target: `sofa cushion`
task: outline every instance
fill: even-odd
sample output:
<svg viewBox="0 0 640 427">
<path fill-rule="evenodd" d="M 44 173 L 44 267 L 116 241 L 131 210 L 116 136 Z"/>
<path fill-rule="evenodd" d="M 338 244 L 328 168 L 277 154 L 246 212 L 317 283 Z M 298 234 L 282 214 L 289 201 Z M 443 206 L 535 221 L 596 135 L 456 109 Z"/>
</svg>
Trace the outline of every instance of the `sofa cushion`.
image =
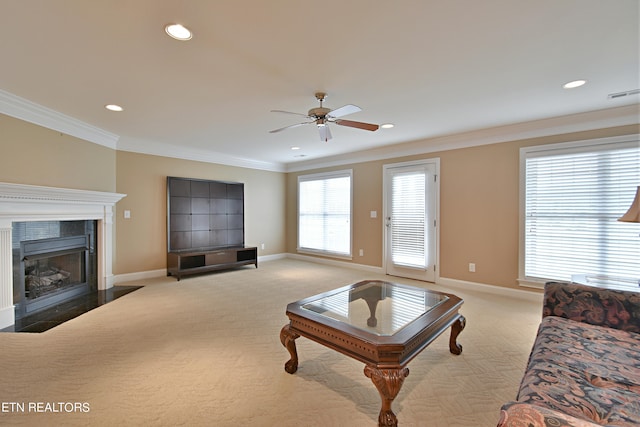
<svg viewBox="0 0 640 427">
<path fill-rule="evenodd" d="M 541 406 L 531 404 L 516 402 L 509 402 L 502 406 L 499 422 L 496 427 L 598 427 L 599 425 L 586 420 L 576 418 L 566 414 Z"/>
<path fill-rule="evenodd" d="M 543 316 L 559 316 L 582 322 L 624 330 L 631 332 L 640 333 L 640 292 L 607 289 L 574 283 L 560 282 L 547 282 L 545 286 Z"/>
<path fill-rule="evenodd" d="M 543 406 L 602 425 L 619 426 L 640 426 L 640 334 L 598 326 L 549 315 L 543 319 L 519 390 L 518 401 Z"/>
</svg>

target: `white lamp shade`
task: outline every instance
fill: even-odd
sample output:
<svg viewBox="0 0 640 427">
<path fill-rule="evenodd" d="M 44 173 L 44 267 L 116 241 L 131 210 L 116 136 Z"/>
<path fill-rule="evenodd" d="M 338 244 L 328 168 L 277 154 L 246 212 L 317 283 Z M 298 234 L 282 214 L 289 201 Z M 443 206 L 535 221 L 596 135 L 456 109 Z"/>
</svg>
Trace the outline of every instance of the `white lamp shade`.
<svg viewBox="0 0 640 427">
<path fill-rule="evenodd" d="M 627 222 L 633 222 L 637 223 L 640 222 L 640 186 L 638 186 L 635 197 L 629 209 L 623 216 L 618 219 L 618 221 Z"/>
</svg>

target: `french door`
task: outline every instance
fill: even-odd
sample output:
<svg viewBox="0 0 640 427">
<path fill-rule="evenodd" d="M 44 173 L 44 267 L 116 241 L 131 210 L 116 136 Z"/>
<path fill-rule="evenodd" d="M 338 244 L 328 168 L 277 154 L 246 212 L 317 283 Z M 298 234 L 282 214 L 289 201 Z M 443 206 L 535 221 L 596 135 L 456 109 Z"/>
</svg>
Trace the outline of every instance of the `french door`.
<svg viewBox="0 0 640 427">
<path fill-rule="evenodd" d="M 433 282 L 436 278 L 437 244 L 437 218 L 438 188 L 437 177 L 439 166 L 439 159 L 424 161 L 385 165 L 384 182 L 385 267 L 385 274 Z"/>
</svg>

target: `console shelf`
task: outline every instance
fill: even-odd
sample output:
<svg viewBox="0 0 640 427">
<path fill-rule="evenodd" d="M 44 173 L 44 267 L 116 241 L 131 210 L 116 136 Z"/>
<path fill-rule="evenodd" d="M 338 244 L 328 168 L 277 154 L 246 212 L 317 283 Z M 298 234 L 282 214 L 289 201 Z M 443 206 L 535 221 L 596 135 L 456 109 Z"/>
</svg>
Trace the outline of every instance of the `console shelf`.
<svg viewBox="0 0 640 427">
<path fill-rule="evenodd" d="M 194 251 L 168 252 L 167 257 L 167 274 L 176 277 L 178 281 L 184 275 L 208 272 L 215 270 L 235 268 L 240 266 L 253 264 L 258 268 L 257 251 L 257 247 L 229 247 L 229 248 Z"/>
</svg>

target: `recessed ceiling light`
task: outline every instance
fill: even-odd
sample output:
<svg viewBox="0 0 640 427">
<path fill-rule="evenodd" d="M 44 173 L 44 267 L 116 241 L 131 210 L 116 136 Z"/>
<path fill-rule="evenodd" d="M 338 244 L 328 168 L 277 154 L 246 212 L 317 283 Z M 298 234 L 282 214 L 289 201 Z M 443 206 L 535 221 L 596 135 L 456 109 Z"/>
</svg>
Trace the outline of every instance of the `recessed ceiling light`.
<svg viewBox="0 0 640 427">
<path fill-rule="evenodd" d="M 165 28 L 166 33 L 174 39 L 184 41 L 192 39 L 192 34 L 190 30 L 180 24 L 167 24 Z"/>
<path fill-rule="evenodd" d="M 123 108 L 121 106 L 114 104 L 107 104 L 109 105 L 105 105 L 105 108 L 111 111 L 119 112 L 123 111 Z"/>
<path fill-rule="evenodd" d="M 563 88 L 568 89 L 576 88 L 584 85 L 585 83 L 586 85 L 586 80 L 576 80 L 564 84 L 563 87 Z"/>
<path fill-rule="evenodd" d="M 293 146 L 292 145 L 291 150 L 298 150 L 301 148 L 297 146 Z"/>
<path fill-rule="evenodd" d="M 393 128 L 394 126 L 394 124 L 390 123 L 385 123 L 387 124 L 383 124 L 379 127 L 386 129 Z"/>
</svg>

